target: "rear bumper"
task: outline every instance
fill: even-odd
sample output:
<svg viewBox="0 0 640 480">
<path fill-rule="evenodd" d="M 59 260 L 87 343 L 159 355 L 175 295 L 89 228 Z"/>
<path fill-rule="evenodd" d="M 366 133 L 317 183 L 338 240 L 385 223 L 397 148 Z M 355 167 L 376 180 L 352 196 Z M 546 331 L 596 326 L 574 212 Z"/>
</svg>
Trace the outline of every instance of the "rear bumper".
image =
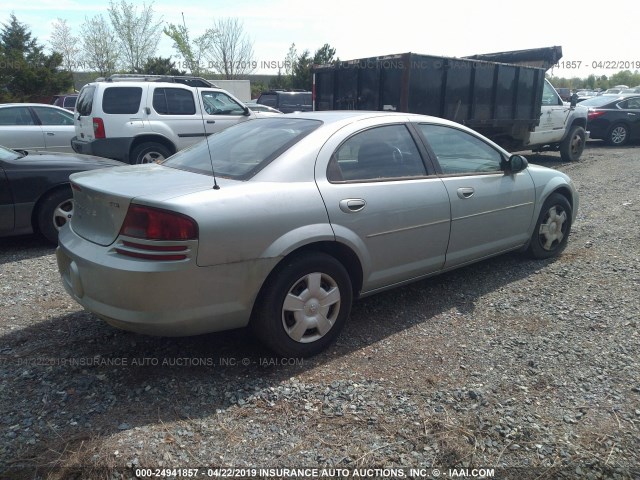
<svg viewBox="0 0 640 480">
<path fill-rule="evenodd" d="M 71 139 L 71 146 L 76 153 L 91 155 L 118 160 L 129 164 L 129 153 L 133 138 L 116 138 L 96 139 L 89 141 L 80 140 L 77 136 Z"/>
<path fill-rule="evenodd" d="M 149 261 L 126 257 L 116 253 L 112 246 L 103 247 L 84 240 L 75 234 L 71 228 L 66 227 L 61 230 L 56 254 L 58 266 L 65 290 L 82 306 L 115 327 L 144 334 L 167 336 L 186 336 L 243 327 L 248 324 L 255 299 L 275 259 L 242 262 L 206 267 L 198 267 L 194 257 L 183 261 Z"/>
</svg>

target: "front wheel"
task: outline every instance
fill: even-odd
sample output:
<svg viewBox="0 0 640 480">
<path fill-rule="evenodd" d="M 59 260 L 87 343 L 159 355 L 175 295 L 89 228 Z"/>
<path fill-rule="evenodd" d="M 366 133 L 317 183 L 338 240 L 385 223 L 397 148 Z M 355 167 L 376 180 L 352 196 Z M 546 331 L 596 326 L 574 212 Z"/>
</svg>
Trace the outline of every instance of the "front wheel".
<svg viewBox="0 0 640 480">
<path fill-rule="evenodd" d="M 252 330 L 262 342 L 276 353 L 284 357 L 307 357 L 319 353 L 334 341 L 343 327 L 350 312 L 353 297 L 351 280 L 344 266 L 332 256 L 321 253 L 310 253 L 285 259 L 283 264 L 271 275 L 259 297 L 251 322 Z"/>
<path fill-rule="evenodd" d="M 557 255 L 565 249 L 571 228 L 572 218 L 572 211 L 571 206 L 566 198 L 562 195 L 557 193 L 552 193 L 544 203 L 534 229 L 528 250 L 531 256 L 538 259 L 546 259 Z"/>
<path fill-rule="evenodd" d="M 71 189 L 67 188 L 57 190 L 47 195 L 41 202 L 37 212 L 37 219 L 39 232 L 50 242 L 54 244 L 58 244 L 58 232 L 71 218 L 73 214 L 73 195 Z"/>
<path fill-rule="evenodd" d="M 171 153 L 165 146 L 154 142 L 146 142 L 140 144 L 132 150 L 130 157 L 130 162 L 133 164 L 158 163 L 169 157 Z"/>
<path fill-rule="evenodd" d="M 560 152 L 562 160 L 568 162 L 578 161 L 585 147 L 586 135 L 585 129 L 579 126 L 573 126 L 566 138 L 560 143 Z"/>
</svg>

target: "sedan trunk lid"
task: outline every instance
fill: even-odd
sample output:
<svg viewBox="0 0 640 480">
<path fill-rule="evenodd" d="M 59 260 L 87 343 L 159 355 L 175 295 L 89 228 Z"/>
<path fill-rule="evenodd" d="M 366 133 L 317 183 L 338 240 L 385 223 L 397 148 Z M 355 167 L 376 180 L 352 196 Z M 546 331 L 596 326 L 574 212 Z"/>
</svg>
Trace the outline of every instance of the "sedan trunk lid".
<svg viewBox="0 0 640 480">
<path fill-rule="evenodd" d="M 163 201 L 172 198 L 212 188 L 214 180 L 208 176 L 170 168 L 155 164 L 147 164 L 112 168 L 90 172 L 77 173 L 70 176 L 74 197 L 74 214 L 70 223 L 72 229 L 81 237 L 96 244 L 107 246 L 114 242 L 118 235 L 130 205 L 134 199 L 141 200 L 145 199 L 150 203 Z"/>
</svg>

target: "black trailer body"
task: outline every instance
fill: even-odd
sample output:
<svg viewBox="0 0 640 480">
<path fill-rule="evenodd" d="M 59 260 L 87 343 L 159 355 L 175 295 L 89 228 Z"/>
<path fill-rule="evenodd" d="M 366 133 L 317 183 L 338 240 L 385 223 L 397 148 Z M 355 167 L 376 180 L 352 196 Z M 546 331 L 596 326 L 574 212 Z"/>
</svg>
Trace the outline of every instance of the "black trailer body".
<svg viewBox="0 0 640 480">
<path fill-rule="evenodd" d="M 425 114 L 448 119 L 468 126 L 497 141 L 502 137 L 520 136 L 525 132 L 533 131 L 540 119 L 545 70 L 541 68 L 492 62 L 465 58 L 452 58 L 406 53 L 402 54 L 345 61 L 336 64 L 314 67 L 314 110 L 384 110 Z"/>
</svg>

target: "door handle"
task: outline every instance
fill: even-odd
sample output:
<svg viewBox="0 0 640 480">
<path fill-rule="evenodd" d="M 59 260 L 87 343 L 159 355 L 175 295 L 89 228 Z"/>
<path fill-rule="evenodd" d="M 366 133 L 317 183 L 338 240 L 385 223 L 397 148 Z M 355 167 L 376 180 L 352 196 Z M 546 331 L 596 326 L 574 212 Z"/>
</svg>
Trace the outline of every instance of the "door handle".
<svg viewBox="0 0 640 480">
<path fill-rule="evenodd" d="M 339 207 L 343 212 L 348 213 L 355 213 L 363 210 L 366 205 L 366 201 L 363 199 L 344 199 L 339 202 Z"/>
<path fill-rule="evenodd" d="M 207 120 L 206 123 L 209 124 L 215 124 L 215 120 Z"/>
<path fill-rule="evenodd" d="M 457 189 L 457 193 L 458 197 L 462 199 L 466 199 L 472 197 L 474 193 L 474 189 L 471 187 L 462 187 Z"/>
<path fill-rule="evenodd" d="M 49 136 L 53 136 L 56 134 L 52 132 L 47 132 L 47 135 Z"/>
</svg>

